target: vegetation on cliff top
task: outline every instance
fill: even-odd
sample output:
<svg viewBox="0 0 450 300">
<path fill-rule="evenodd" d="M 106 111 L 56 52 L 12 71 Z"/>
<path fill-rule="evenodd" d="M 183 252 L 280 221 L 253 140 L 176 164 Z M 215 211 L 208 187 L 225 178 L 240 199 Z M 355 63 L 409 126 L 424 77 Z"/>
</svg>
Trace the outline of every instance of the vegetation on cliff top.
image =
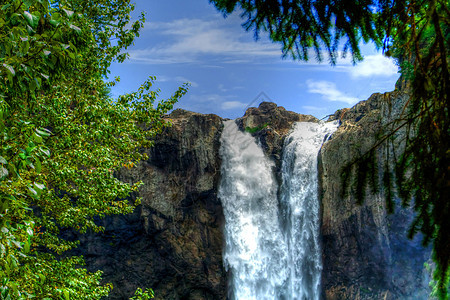
<svg viewBox="0 0 450 300">
<path fill-rule="evenodd" d="M 60 255 L 76 246 L 79 242 L 62 239 L 59 233 L 67 229 L 83 232 L 103 230 L 93 220 L 110 215 L 128 213 L 140 202 L 130 203 L 127 196 L 139 186 L 122 183 L 113 176 L 114 172 L 125 166 L 130 167 L 144 156 L 137 149 L 152 146 L 151 138 L 169 124 L 161 118 L 186 91 L 185 85 L 178 89 L 170 99 L 157 102 L 158 92 L 151 89 L 153 78 L 144 83 L 137 92 L 121 96 L 113 101 L 107 93 L 114 82 L 104 82 L 112 61 L 123 62 L 128 55 L 124 52 L 137 36 L 144 22 L 143 14 L 136 22 L 130 23 L 130 12 L 134 9 L 129 0 L 10 0 L 0 4 L 0 269 L 0 299 L 98 299 L 107 295 L 112 285 L 100 285 L 101 272 L 89 273 L 83 268 L 83 258 Z M 152 293 L 137 290 L 136 299 L 148 299 Z"/>
<path fill-rule="evenodd" d="M 257 39 L 261 32 L 267 32 L 271 40 L 281 44 L 284 58 L 289 56 L 296 60 L 308 60 L 313 49 L 317 60 L 321 61 L 326 54 L 330 63 L 334 64 L 340 53 L 344 56 L 349 53 L 354 63 L 361 61 L 360 42 L 374 42 L 376 46 L 383 49 L 385 54 L 396 58 L 401 68 L 402 77 L 407 80 L 411 88 L 411 96 L 401 117 L 392 124 L 383 140 L 388 147 L 392 146 L 404 149 L 404 154 L 394 159 L 394 175 L 388 167 L 381 180 L 387 192 L 387 207 L 393 210 L 393 198 L 395 194 L 400 197 L 404 206 L 412 204 L 417 214 L 411 226 L 409 237 L 421 231 L 424 245 L 431 242 L 433 246 L 433 258 L 436 264 L 435 277 L 438 284 L 436 294 L 440 299 L 447 299 L 450 273 L 450 204 L 449 145 L 450 141 L 449 94 L 449 56 L 448 49 L 450 37 L 450 12 L 447 0 L 379 0 L 338 1 L 322 0 L 305 1 L 253 0 L 209 0 L 226 16 L 239 8 L 242 17 L 245 21 L 242 26 L 247 30 L 253 30 Z M 359 169 L 374 156 L 372 150 L 366 154 L 349 167 Z M 395 140 L 395 133 L 400 130 L 406 130 L 406 138 L 401 141 Z M 363 187 L 366 183 L 359 181 L 358 186 Z"/>
</svg>

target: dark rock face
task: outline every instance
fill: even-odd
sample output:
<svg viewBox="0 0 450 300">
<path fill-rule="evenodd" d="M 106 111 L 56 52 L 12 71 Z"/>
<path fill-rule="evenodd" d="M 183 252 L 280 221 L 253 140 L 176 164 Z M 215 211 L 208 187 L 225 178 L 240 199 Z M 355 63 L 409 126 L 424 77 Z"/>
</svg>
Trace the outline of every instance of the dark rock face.
<svg viewBox="0 0 450 300">
<path fill-rule="evenodd" d="M 214 115 L 204 115 L 176 109 L 169 117 L 173 124 L 156 141 L 155 146 L 147 151 L 149 159 L 131 170 L 126 170 L 119 175 L 121 180 L 135 182 L 140 180 L 144 183 L 139 192 L 143 202 L 132 215 L 104 219 L 106 230 L 103 234 L 83 236 L 78 254 L 83 254 L 90 270 L 104 270 L 104 282 L 112 282 L 115 287 L 109 299 L 128 299 L 138 287 L 154 289 L 157 299 L 194 299 L 198 300 L 227 299 L 227 275 L 222 261 L 224 215 L 217 193 L 221 163 L 219 154 L 222 119 Z M 406 238 L 406 232 L 412 218 L 411 210 L 398 209 L 392 216 L 386 213 L 383 191 L 375 193 L 367 190 L 365 203 L 359 207 L 352 192 L 343 197 L 340 171 L 343 166 L 372 147 L 379 137 L 380 129 L 398 115 L 407 96 L 399 91 L 382 95 L 377 94 L 351 108 L 338 111 L 332 118 L 341 120 L 342 124 L 320 151 L 319 161 L 322 211 L 323 271 L 323 299 L 427 299 L 428 278 L 423 263 L 429 259 L 429 250 L 422 248 L 419 238 L 411 241 Z M 236 121 L 242 130 L 247 130 L 257 139 L 267 155 L 276 163 L 275 173 L 279 176 L 284 139 L 295 121 L 318 122 L 314 117 L 287 111 L 273 103 L 264 102 L 257 108 L 249 108 L 244 116 Z M 388 153 L 381 147 L 377 153 L 381 163 Z"/>
<path fill-rule="evenodd" d="M 90 270 L 104 270 L 104 281 L 113 283 L 114 289 L 108 299 L 127 299 L 133 294 L 137 287 L 154 289 L 157 299 L 226 299 L 226 277 L 222 260 L 223 238 L 222 228 L 224 221 L 222 207 L 217 196 L 217 184 L 220 176 L 219 139 L 223 125 L 222 119 L 214 115 L 203 115 L 176 109 L 169 117 L 173 124 L 157 140 L 154 147 L 149 152 L 149 159 L 131 170 L 126 170 L 119 175 L 121 180 L 132 182 L 143 181 L 139 194 L 143 202 L 132 215 L 109 218 L 104 223 L 106 230 L 102 235 L 91 235 L 83 238 L 80 250 L 84 256 Z"/>
<path fill-rule="evenodd" d="M 323 267 L 323 290 L 326 299 L 426 299 L 428 294 L 428 275 L 423 265 L 430 257 L 430 249 L 423 249 L 419 236 L 413 240 L 407 240 L 407 231 L 413 216 L 412 210 L 397 207 L 395 214 L 388 215 L 385 208 L 385 196 L 382 190 L 375 192 L 367 188 L 363 205 L 357 205 L 354 189 L 344 196 L 342 189 L 341 171 L 344 166 L 370 149 L 379 139 L 380 130 L 394 118 L 400 114 L 408 95 L 401 92 L 393 92 L 384 94 L 374 94 L 366 101 L 360 102 L 352 108 L 338 111 L 333 118 L 340 118 L 342 124 L 333 135 L 331 140 L 324 145 L 321 151 L 320 158 L 322 205 Z M 377 151 L 378 167 L 382 171 L 388 152 L 392 151 L 380 146 Z M 355 179 L 356 174 L 352 174 L 349 182 Z"/>
</svg>

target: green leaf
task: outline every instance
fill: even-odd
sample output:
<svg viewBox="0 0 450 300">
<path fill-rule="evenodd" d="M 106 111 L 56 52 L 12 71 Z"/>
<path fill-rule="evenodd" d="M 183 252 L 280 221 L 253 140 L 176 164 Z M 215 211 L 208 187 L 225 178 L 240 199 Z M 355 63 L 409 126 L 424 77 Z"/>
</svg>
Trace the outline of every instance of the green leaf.
<svg viewBox="0 0 450 300">
<path fill-rule="evenodd" d="M 56 12 L 52 14 L 49 23 L 53 26 L 57 27 L 61 22 L 61 17 L 60 13 Z"/>
<path fill-rule="evenodd" d="M 11 241 L 16 247 L 20 249 L 21 248 L 22 248 L 20 243 L 19 242 L 15 240 L 11 240 Z"/>
<path fill-rule="evenodd" d="M 7 164 L 7 162 L 5 158 L 1 156 L 0 157 L 0 163 L 5 164 Z"/>
<path fill-rule="evenodd" d="M 27 40 L 23 41 L 22 39 L 21 48 L 21 52 L 25 54 L 26 53 L 28 53 L 30 46 L 30 44 Z"/>
<path fill-rule="evenodd" d="M 8 263 L 9 261 L 11 265 L 15 268 L 17 268 L 18 264 L 18 260 L 17 259 L 14 255 L 10 254 L 8 257 Z"/>
<path fill-rule="evenodd" d="M 26 10 L 23 14 L 24 17 L 27 21 L 30 27 L 31 26 L 33 28 L 37 27 L 37 26 L 39 22 L 39 17 L 32 14 L 27 11 Z"/>
<path fill-rule="evenodd" d="M 51 131 L 45 128 L 39 128 L 41 129 L 36 129 L 36 131 L 39 135 L 44 136 L 49 136 L 51 135 Z"/>
<path fill-rule="evenodd" d="M 80 31 L 81 33 L 81 29 L 78 27 L 72 24 L 69 26 L 69 27 L 79 33 Z"/>
<path fill-rule="evenodd" d="M 11 6 L 11 3 L 7 4 L 6 4 L 2 6 L 1 10 L 5 11 L 7 9 Z"/>
<path fill-rule="evenodd" d="M 37 87 L 36 81 L 33 79 L 29 82 L 29 87 L 31 91 L 35 91 Z"/>
<path fill-rule="evenodd" d="M 43 141 L 42 135 L 41 137 L 39 134 L 35 133 L 33 135 L 33 141 L 35 141 L 37 143 L 42 143 Z"/>
<path fill-rule="evenodd" d="M 14 76 L 15 75 L 15 71 L 13 67 L 12 66 L 5 63 L 3 63 L 3 67 L 5 67 L 9 73 L 10 74 Z"/>
<path fill-rule="evenodd" d="M 1 200 L 0 202 L 1 206 L 0 204 L 0 212 L 2 212 L 6 211 L 7 207 L 8 209 L 9 204 L 9 200 L 7 199 L 6 199 L 2 202 Z"/>
<path fill-rule="evenodd" d="M 30 6 L 31 7 L 35 2 L 35 0 L 23 0 L 23 2 L 26 6 L 28 10 Z"/>
<path fill-rule="evenodd" d="M 8 176 L 9 173 L 7 169 L 2 166 L 0 168 L 0 179 L 2 179 Z"/>
<path fill-rule="evenodd" d="M 36 183 L 36 181 L 34 184 L 36 187 L 37 188 L 40 190 L 43 190 L 45 187 L 45 185 L 40 183 Z"/>
<path fill-rule="evenodd" d="M 50 20 L 49 23 L 53 26 L 57 27 L 60 23 L 60 21 L 52 20 Z"/>
<path fill-rule="evenodd" d="M 66 300 L 70 300 L 70 295 L 69 291 L 65 289 L 66 290 L 63 290 L 64 295 L 65 299 Z"/>
<path fill-rule="evenodd" d="M 39 273 L 38 274 L 38 275 L 40 279 L 40 283 L 43 284 L 44 283 L 46 278 L 43 274 Z"/>
<path fill-rule="evenodd" d="M 61 9 L 66 13 L 69 18 L 71 18 L 73 16 L 74 12 L 70 10 L 64 9 L 65 8 Z"/>
<path fill-rule="evenodd" d="M 24 243 L 23 252 L 25 253 L 29 253 L 30 251 L 30 239 L 28 238 Z"/>
<path fill-rule="evenodd" d="M 40 151 L 46 155 L 46 156 L 50 157 L 50 151 L 47 149 L 41 147 L 40 150 Z"/>
<path fill-rule="evenodd" d="M 26 28 L 28 34 L 33 35 L 35 32 L 31 26 L 29 25 L 27 25 Z"/>
<path fill-rule="evenodd" d="M 35 160 L 35 164 L 34 162 L 36 172 L 39 173 L 41 173 L 42 167 L 41 161 L 36 157 Z"/>
<path fill-rule="evenodd" d="M 31 227 L 27 227 L 26 231 L 29 236 L 33 236 L 34 233 L 32 228 Z"/>
<path fill-rule="evenodd" d="M 38 196 L 38 195 L 37 191 L 33 188 L 29 186 L 28 187 L 29 192 L 30 190 L 30 195 L 34 197 L 34 196 Z"/>
</svg>

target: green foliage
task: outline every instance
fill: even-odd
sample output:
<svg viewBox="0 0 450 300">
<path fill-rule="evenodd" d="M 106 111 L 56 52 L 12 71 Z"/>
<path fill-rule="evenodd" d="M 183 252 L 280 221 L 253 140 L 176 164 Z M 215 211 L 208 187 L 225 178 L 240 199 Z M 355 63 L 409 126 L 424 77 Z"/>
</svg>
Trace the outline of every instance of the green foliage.
<svg viewBox="0 0 450 300">
<path fill-rule="evenodd" d="M 154 293 L 152 289 L 149 289 L 144 291 L 143 292 L 141 288 L 138 288 L 135 293 L 135 295 L 129 300 L 142 300 L 153 299 L 154 297 Z"/>
<path fill-rule="evenodd" d="M 248 125 L 245 129 L 245 131 L 251 133 L 249 134 L 253 134 L 265 128 L 270 125 L 267 123 L 264 124 L 260 126 L 252 127 L 248 127 Z"/>
<path fill-rule="evenodd" d="M 287 1 L 269 0 L 263 1 L 253 0 L 249 1 L 239 0 L 210 0 L 220 11 L 227 15 L 240 8 L 244 12 L 240 15 L 246 20 L 243 26 L 246 30 L 253 30 L 257 39 L 261 31 L 268 33 L 271 40 L 281 44 L 284 58 L 290 55 L 293 59 L 308 60 L 310 56 L 310 50 L 313 49 L 317 60 L 322 61 L 324 49 L 331 63 L 335 64 L 339 54 L 339 48 L 342 44 L 342 57 L 351 52 L 353 63 L 362 60 L 359 45 L 361 39 L 367 42 L 372 39 L 378 47 L 382 46 L 385 30 L 378 26 L 378 21 L 375 17 L 375 11 L 387 9 L 389 1 L 369 1 L 365 0 L 349 1 Z"/>
<path fill-rule="evenodd" d="M 84 259 L 77 257 L 61 258 L 60 254 L 76 246 L 79 241 L 66 241 L 58 235 L 62 229 L 72 229 L 83 233 L 89 230 L 97 232 L 103 229 L 95 224 L 94 218 L 131 212 L 139 202 L 129 203 L 128 195 L 137 189 L 139 184 L 129 185 L 118 180 L 112 175 L 123 167 L 131 167 L 145 156 L 138 150 L 152 145 L 152 138 L 169 124 L 161 118 L 186 91 L 186 86 L 179 88 L 171 98 L 157 102 L 158 92 L 152 90 L 152 77 L 142 85 L 136 93 L 124 95 L 115 100 L 108 97 L 108 89 L 116 82 L 106 83 L 104 79 L 112 61 L 122 62 L 126 57 L 124 50 L 132 44 L 143 24 L 144 17 L 130 24 L 130 12 L 134 9 L 129 0 L 23 0 L 14 0 L 0 6 L 0 250 L 0 299 L 98 299 L 107 295 L 112 285 L 100 285 L 101 272 L 89 273 L 81 267 Z"/>
<path fill-rule="evenodd" d="M 382 145 L 402 150 L 403 154 L 399 157 L 387 157 L 381 181 L 385 191 L 388 210 L 393 212 L 395 196 L 400 196 L 403 206 L 413 205 L 416 215 L 408 236 L 412 237 L 418 232 L 423 233 L 423 244 L 433 243 L 433 259 L 436 264 L 434 278 L 437 283 L 437 294 L 440 299 L 447 299 L 450 274 L 450 197 L 450 154 L 449 81 L 449 66 L 450 12 L 447 0 L 387 0 L 335 1 L 319 0 L 307 1 L 209 0 L 226 15 L 240 8 L 245 22 L 242 26 L 247 30 L 254 30 L 256 38 L 262 30 L 268 33 L 271 40 L 282 44 L 283 56 L 291 55 L 293 59 L 308 60 L 308 51 L 313 49 L 318 60 L 322 60 L 322 51 L 326 51 L 332 64 L 337 60 L 339 43 L 343 44 L 343 54 L 350 50 L 354 62 L 361 59 L 359 44 L 361 40 L 365 42 L 372 41 L 379 47 L 383 46 L 386 55 L 395 57 L 401 67 L 402 79 L 410 86 L 412 93 L 402 115 L 386 129 L 387 133 L 370 151 L 358 158 L 344 170 L 344 178 L 349 178 L 350 172 L 358 175 L 355 184 L 358 201 L 362 202 L 367 181 L 376 189 L 378 180 L 367 175 L 371 173 L 376 174 L 375 150 Z M 406 138 L 402 141 L 396 140 L 397 133 L 401 130 L 406 131 Z"/>
<path fill-rule="evenodd" d="M 412 91 L 412 96 L 407 107 L 404 120 L 398 121 L 399 126 L 406 126 L 408 135 L 404 143 L 405 151 L 396 163 L 396 178 L 399 194 L 405 206 L 412 202 L 417 215 L 410 229 L 409 236 L 413 237 L 418 231 L 424 235 L 424 245 L 431 242 L 433 246 L 433 259 L 436 264 L 434 278 L 437 283 L 439 299 L 448 299 L 448 290 L 450 274 L 450 241 L 449 237 L 450 227 L 450 204 L 449 200 L 450 190 L 450 150 L 449 81 L 450 83 L 448 61 L 450 57 L 448 52 L 450 37 L 450 28 L 449 24 L 450 14 L 447 1 L 419 1 L 410 4 L 402 17 L 406 22 L 397 24 L 396 40 L 393 46 L 394 55 L 403 63 L 409 62 L 407 70 L 410 80 Z"/>
</svg>

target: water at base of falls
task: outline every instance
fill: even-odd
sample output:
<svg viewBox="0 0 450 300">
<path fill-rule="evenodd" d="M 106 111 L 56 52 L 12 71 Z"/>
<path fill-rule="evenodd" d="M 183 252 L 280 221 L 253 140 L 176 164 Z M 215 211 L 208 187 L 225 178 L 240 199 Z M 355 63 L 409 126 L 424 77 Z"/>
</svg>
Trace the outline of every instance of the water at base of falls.
<svg viewBox="0 0 450 300">
<path fill-rule="evenodd" d="M 285 142 L 282 163 L 282 183 L 278 197 L 278 187 L 272 171 L 274 164 L 268 159 L 250 134 L 239 131 L 234 121 L 227 121 L 221 139 L 220 153 L 222 161 L 219 195 L 224 209 L 225 221 L 225 238 L 224 261 L 225 267 L 231 272 L 229 298 L 242 300 L 287 299 L 319 299 L 321 265 L 319 241 L 319 211 L 317 179 L 317 155 L 325 136 L 334 131 L 337 125 L 330 123 L 297 123 Z"/>
</svg>

